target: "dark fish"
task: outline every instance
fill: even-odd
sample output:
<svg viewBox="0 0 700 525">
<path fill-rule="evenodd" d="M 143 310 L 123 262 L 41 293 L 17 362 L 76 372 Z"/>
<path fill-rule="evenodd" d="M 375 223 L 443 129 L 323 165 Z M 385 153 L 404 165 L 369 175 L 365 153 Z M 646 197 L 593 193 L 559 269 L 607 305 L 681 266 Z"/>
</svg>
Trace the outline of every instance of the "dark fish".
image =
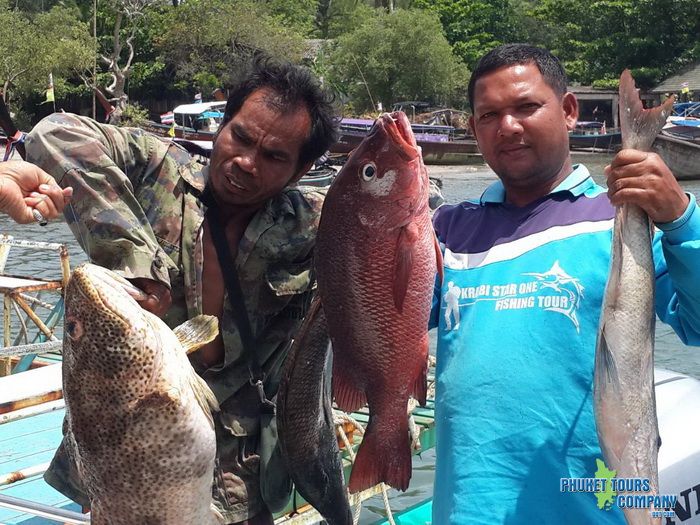
<svg viewBox="0 0 700 525">
<path fill-rule="evenodd" d="M 277 396 L 277 421 L 281 450 L 292 476 L 296 489 L 306 501 L 319 511 L 329 525 L 351 525 L 352 517 L 344 485 L 342 466 L 333 421 L 331 403 L 330 372 L 331 352 L 325 317 L 317 297 L 313 303 L 286 360 Z"/>
</svg>

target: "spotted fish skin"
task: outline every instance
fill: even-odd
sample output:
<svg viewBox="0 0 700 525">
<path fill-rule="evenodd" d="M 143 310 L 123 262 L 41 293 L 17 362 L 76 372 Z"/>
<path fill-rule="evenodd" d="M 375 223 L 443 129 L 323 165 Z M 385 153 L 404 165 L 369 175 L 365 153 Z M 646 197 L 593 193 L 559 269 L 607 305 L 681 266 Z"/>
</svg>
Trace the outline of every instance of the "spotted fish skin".
<svg viewBox="0 0 700 525">
<path fill-rule="evenodd" d="M 186 346 L 160 319 L 141 308 L 125 289 L 130 284 L 116 274 L 95 265 L 87 264 L 75 269 L 65 291 L 65 322 L 63 384 L 66 407 L 66 449 L 75 462 L 82 483 L 91 501 L 91 522 L 96 525 L 212 525 L 221 523 L 211 508 L 211 493 L 216 445 L 211 411 L 217 408 L 215 398 L 202 379 L 195 374 L 186 356 Z M 191 347 L 206 343 L 216 333 L 214 328 L 200 342 L 189 341 Z M 196 338 L 200 332 L 181 330 Z"/>
</svg>

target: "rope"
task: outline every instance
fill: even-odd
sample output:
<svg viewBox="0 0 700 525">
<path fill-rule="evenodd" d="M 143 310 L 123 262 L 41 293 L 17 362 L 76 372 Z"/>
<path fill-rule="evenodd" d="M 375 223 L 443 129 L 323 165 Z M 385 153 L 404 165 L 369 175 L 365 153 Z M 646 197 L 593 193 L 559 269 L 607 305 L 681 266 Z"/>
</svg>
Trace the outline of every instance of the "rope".
<svg viewBox="0 0 700 525">
<path fill-rule="evenodd" d="M 5 148 L 5 152 L 4 156 L 3 161 L 7 161 L 11 157 L 13 152 L 15 149 L 17 144 L 23 144 L 26 138 L 26 134 L 18 130 L 13 136 L 7 138 L 7 143 Z"/>
<path fill-rule="evenodd" d="M 385 507 L 387 514 L 387 520 L 389 523 L 389 525 L 396 525 L 394 520 L 392 511 L 390 507 L 387 488 L 385 483 L 381 483 L 382 495 Z"/>
<path fill-rule="evenodd" d="M 349 459 L 353 465 L 355 461 L 356 455 L 350 442 L 344 430 L 343 425 L 347 423 L 353 425 L 360 435 L 364 435 L 365 431 L 364 427 L 350 415 L 342 411 L 333 409 L 333 421 L 348 453 Z M 387 486 L 385 483 L 381 483 L 381 490 L 387 518 L 389 525 L 396 525 L 390 505 Z M 355 509 L 353 515 L 353 525 L 358 525 L 362 508 L 362 500 L 358 497 L 355 504 Z M 411 405 L 411 398 L 409 401 L 409 408 Z M 416 401 L 413 408 L 418 405 Z"/>
</svg>

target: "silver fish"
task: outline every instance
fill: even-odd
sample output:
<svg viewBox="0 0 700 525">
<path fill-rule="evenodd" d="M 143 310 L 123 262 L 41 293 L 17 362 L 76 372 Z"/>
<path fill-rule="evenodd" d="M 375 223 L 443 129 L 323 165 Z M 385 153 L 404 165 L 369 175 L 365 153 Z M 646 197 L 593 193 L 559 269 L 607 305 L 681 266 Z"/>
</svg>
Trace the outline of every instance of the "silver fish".
<svg viewBox="0 0 700 525">
<path fill-rule="evenodd" d="M 91 524 L 96 525 L 213 525 L 221 522 L 212 507 L 212 484 L 216 445 L 211 411 L 219 408 L 213 393 L 191 367 L 185 354 L 213 339 L 219 330 L 216 317 L 200 316 L 171 331 L 159 318 L 140 308 L 129 292 L 129 283 L 111 271 L 86 263 L 74 270 L 66 289 L 63 384 L 66 407 L 66 449 L 75 461 L 80 478 L 91 501 Z"/>
<path fill-rule="evenodd" d="M 615 471 L 618 478 L 647 478 L 650 482 L 649 494 L 658 494 L 658 456 L 659 438 L 654 389 L 654 329 L 655 323 L 654 300 L 655 272 L 651 246 L 653 226 L 645 212 L 636 205 L 624 204 L 616 209 L 614 223 L 611 267 L 605 294 L 595 358 L 594 385 L 594 398 L 597 432 L 607 467 Z M 648 110 L 643 109 L 630 72 L 625 69 L 620 80 L 620 107 L 623 147 L 648 151 L 670 113 L 673 100 L 669 99 L 664 105 Z M 660 519 L 652 518 L 649 509 L 625 509 L 624 514 L 629 525 L 660 524 Z"/>
</svg>

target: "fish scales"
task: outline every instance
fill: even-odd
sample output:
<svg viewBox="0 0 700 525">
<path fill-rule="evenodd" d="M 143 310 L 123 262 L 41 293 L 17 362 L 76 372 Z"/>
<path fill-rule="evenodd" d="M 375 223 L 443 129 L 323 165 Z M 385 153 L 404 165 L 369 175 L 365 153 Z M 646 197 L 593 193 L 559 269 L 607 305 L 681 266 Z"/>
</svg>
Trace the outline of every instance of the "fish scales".
<svg viewBox="0 0 700 525">
<path fill-rule="evenodd" d="M 423 405 L 425 401 L 428 345 L 427 327 L 439 254 L 428 211 L 428 177 L 407 118 L 402 112 L 381 115 L 368 135 L 353 153 L 332 184 L 325 201 L 317 238 L 316 263 L 319 290 L 333 346 L 333 391 L 339 407 L 350 412 L 368 403 L 370 419 L 351 474 L 349 490 L 356 493 L 381 481 L 405 491 L 411 474 L 411 459 L 406 412 L 408 398 L 412 393 Z"/>
<path fill-rule="evenodd" d="M 594 386 L 595 416 L 599 439 L 608 469 L 615 470 L 617 478 L 645 478 L 650 480 L 650 494 L 658 494 L 658 454 L 659 438 L 654 389 L 654 329 L 655 321 L 654 302 L 655 272 L 651 246 L 652 240 L 652 224 L 644 211 L 636 205 L 624 204 L 616 209 L 613 231 L 611 266 L 603 305 L 595 359 Z M 623 147 L 648 151 L 670 112 L 673 100 L 650 110 L 644 110 L 637 94 L 631 74 L 626 70 L 620 78 L 620 104 Z M 662 521 L 651 516 L 648 509 L 636 509 L 624 508 L 624 515 L 629 525 L 658 524 Z"/>
<path fill-rule="evenodd" d="M 343 471 L 332 412 L 330 382 L 330 365 L 332 356 L 325 317 L 320 306 L 320 302 L 317 297 L 312 304 L 285 362 L 277 398 L 277 417 L 279 438 L 282 452 L 297 490 L 306 501 L 319 511 L 329 525 L 351 525 L 353 521 L 344 485 Z"/>
<path fill-rule="evenodd" d="M 65 445 L 70 456 L 74 459 L 81 482 L 91 501 L 91 522 L 96 525 L 165 525 L 218 524 L 220 520 L 211 507 L 211 490 L 216 446 L 211 410 L 218 408 L 214 396 L 189 363 L 186 353 L 211 340 L 217 333 L 216 318 L 200 316 L 173 331 L 158 318 L 140 307 L 126 291 L 131 286 L 126 280 L 103 268 L 86 263 L 74 270 L 66 290 L 63 379 L 66 404 Z"/>
</svg>

